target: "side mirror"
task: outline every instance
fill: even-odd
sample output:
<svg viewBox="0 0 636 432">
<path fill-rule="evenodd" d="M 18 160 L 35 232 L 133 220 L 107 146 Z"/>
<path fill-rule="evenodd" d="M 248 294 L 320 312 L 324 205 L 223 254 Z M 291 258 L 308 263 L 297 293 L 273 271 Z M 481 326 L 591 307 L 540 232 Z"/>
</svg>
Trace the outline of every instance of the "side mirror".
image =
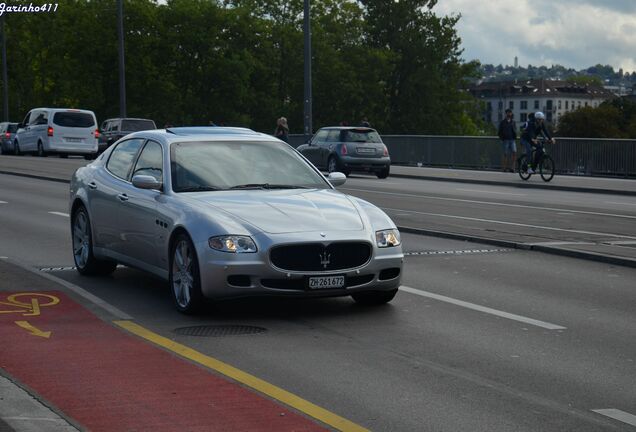
<svg viewBox="0 0 636 432">
<path fill-rule="evenodd" d="M 132 184 L 136 187 L 142 189 L 156 190 L 160 190 L 162 186 L 162 183 L 152 176 L 146 175 L 135 175 L 132 180 Z"/>
<path fill-rule="evenodd" d="M 346 175 L 340 172 L 330 172 L 327 178 L 331 184 L 335 187 L 342 185 L 345 183 L 347 178 Z"/>
</svg>

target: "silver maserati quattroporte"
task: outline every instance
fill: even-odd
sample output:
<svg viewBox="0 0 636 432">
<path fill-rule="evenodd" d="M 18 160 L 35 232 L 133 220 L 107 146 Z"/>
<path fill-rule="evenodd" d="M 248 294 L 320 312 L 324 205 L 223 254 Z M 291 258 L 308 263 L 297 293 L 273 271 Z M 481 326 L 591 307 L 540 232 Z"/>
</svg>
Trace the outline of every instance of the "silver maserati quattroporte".
<svg viewBox="0 0 636 432">
<path fill-rule="evenodd" d="M 352 296 L 358 303 L 383 304 L 394 298 L 400 284 L 403 256 L 399 232 L 384 211 L 365 201 L 339 192 L 333 188 L 346 182 L 344 174 L 333 172 L 326 178 L 295 149 L 273 137 L 242 128 L 192 127 L 137 132 L 123 138 L 110 147 L 94 162 L 76 171 L 70 185 L 70 210 L 73 253 L 77 270 L 84 275 L 103 275 L 114 271 L 118 263 L 148 271 L 168 280 L 177 309 L 188 314 L 200 308 L 205 298 L 217 299 L 247 296 Z"/>
</svg>

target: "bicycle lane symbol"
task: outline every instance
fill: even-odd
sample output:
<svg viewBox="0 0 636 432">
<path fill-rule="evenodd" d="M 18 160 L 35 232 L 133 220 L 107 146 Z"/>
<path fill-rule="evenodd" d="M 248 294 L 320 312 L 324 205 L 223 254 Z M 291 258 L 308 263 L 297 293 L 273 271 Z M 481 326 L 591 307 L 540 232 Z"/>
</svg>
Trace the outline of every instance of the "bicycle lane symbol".
<svg viewBox="0 0 636 432">
<path fill-rule="evenodd" d="M 60 303 L 60 299 L 54 295 L 39 293 L 30 293 L 15 293 L 8 295 L 4 298 L 0 297 L 0 314 L 20 314 L 24 317 L 40 316 L 41 312 L 41 308 L 46 307 L 53 306 Z M 49 338 L 52 332 L 48 331 L 42 331 L 25 320 L 13 321 L 18 326 L 26 330 L 34 336 Z"/>
</svg>

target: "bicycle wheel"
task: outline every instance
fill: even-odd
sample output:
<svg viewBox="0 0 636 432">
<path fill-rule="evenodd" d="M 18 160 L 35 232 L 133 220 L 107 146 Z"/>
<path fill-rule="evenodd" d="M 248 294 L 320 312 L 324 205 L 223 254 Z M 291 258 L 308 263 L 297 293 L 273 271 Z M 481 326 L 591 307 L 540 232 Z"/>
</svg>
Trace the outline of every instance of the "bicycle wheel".
<svg viewBox="0 0 636 432">
<path fill-rule="evenodd" d="M 553 160 L 549 155 L 544 155 L 540 164 L 539 163 L 539 168 L 541 177 L 545 182 L 549 182 L 554 176 L 555 172 L 555 165 Z"/>
<path fill-rule="evenodd" d="M 531 174 L 527 173 L 527 156 L 524 154 L 517 159 L 517 171 L 519 175 L 522 180 L 527 180 L 530 178 Z"/>
</svg>

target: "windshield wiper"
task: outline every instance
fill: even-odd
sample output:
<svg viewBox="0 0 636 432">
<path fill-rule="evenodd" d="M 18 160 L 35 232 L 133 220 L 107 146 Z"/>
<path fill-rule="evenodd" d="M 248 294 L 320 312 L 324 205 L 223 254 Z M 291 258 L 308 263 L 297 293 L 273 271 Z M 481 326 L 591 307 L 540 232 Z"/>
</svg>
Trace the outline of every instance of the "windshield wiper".
<svg viewBox="0 0 636 432">
<path fill-rule="evenodd" d="M 175 192 L 194 192 L 211 191 L 215 191 L 220 190 L 219 188 L 210 186 L 192 186 L 188 187 L 185 187 L 175 190 Z"/>
<path fill-rule="evenodd" d="M 247 184 L 242 184 L 233 186 L 228 189 L 309 189 L 305 186 L 293 185 L 281 184 L 259 183 L 251 183 Z"/>
</svg>

